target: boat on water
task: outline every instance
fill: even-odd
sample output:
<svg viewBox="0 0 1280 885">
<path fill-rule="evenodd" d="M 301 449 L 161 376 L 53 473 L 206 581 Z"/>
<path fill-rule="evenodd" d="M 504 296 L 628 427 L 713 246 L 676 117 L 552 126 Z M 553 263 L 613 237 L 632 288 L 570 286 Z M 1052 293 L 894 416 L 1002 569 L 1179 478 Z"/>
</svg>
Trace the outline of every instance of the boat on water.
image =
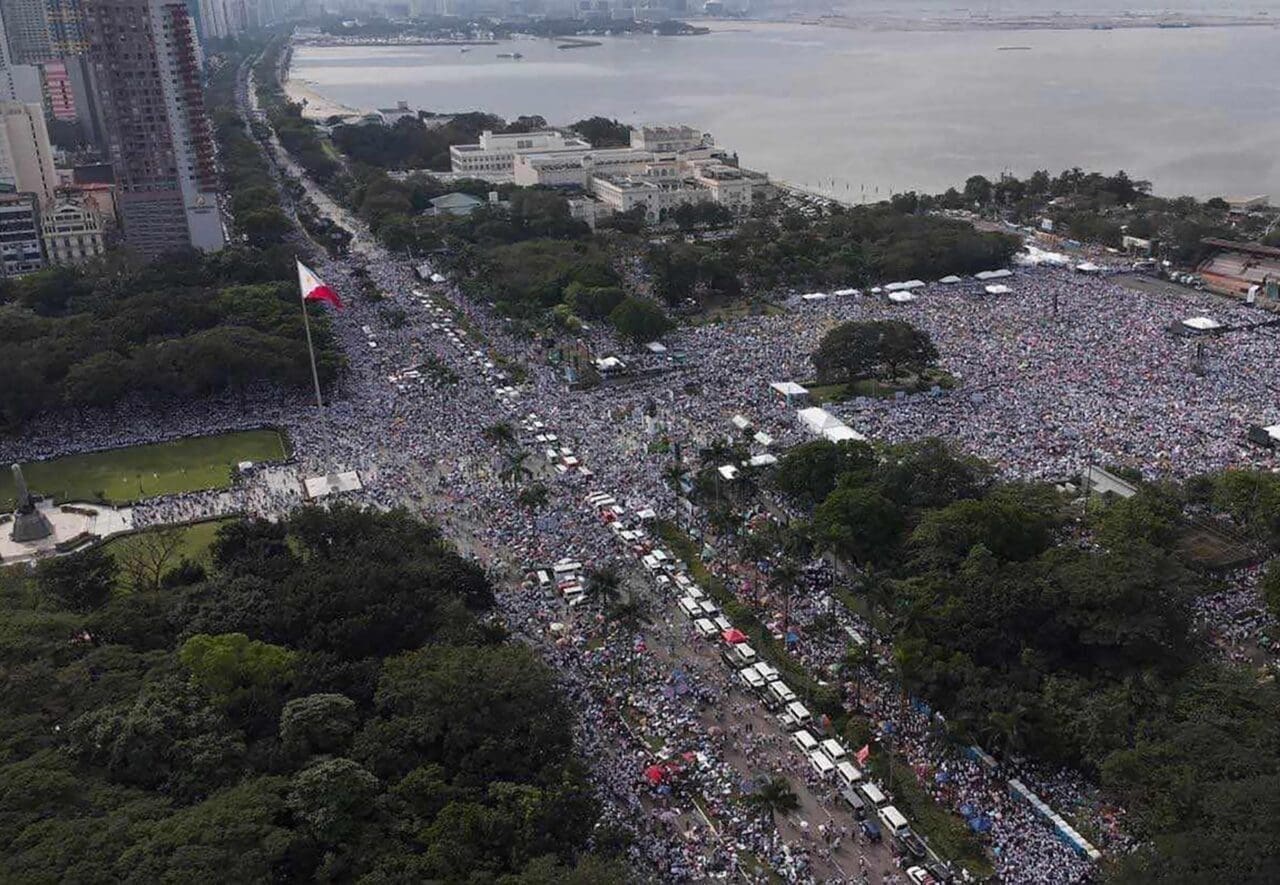
<svg viewBox="0 0 1280 885">
<path fill-rule="evenodd" d="M 498 54 L 497 58 L 508 58 L 517 60 L 523 58 L 522 54 L 518 52 L 512 53 L 502 53 Z"/>
<path fill-rule="evenodd" d="M 466 53 L 470 51 L 470 47 L 464 47 L 460 48 L 460 53 Z"/>
<path fill-rule="evenodd" d="M 1033 47 L 1020 45 L 1018 46 L 1001 46 L 997 48 L 997 51 L 1029 51 Z"/>
</svg>

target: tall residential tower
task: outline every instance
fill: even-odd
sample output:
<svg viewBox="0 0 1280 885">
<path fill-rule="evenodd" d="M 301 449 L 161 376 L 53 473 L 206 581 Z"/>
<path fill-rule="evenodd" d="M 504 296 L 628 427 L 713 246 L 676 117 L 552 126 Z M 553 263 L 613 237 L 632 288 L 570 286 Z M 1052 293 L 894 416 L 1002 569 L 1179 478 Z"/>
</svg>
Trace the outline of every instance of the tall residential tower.
<svg viewBox="0 0 1280 885">
<path fill-rule="evenodd" d="M 83 0 L 85 36 L 88 42 L 91 86 L 99 106 L 98 126 L 111 160 L 119 193 L 119 206 L 125 243 L 148 257 L 189 246 L 205 251 L 220 250 L 226 241 L 218 205 L 218 180 L 212 129 L 204 107 L 200 50 L 186 0 Z"/>
</svg>

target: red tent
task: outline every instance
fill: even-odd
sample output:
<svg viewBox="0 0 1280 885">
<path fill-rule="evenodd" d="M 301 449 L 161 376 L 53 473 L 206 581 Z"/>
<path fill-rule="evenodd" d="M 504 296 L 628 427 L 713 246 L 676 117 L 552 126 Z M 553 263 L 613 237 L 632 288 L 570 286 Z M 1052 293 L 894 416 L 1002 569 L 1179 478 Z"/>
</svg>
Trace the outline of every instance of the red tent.
<svg viewBox="0 0 1280 885">
<path fill-rule="evenodd" d="M 658 786 L 664 781 L 664 769 L 657 765 L 652 765 L 645 770 L 644 774 L 651 786 Z"/>
<path fill-rule="evenodd" d="M 729 644 L 736 644 L 746 642 L 748 638 L 742 631 L 736 628 L 731 628 L 722 632 L 722 637 L 725 642 Z"/>
</svg>

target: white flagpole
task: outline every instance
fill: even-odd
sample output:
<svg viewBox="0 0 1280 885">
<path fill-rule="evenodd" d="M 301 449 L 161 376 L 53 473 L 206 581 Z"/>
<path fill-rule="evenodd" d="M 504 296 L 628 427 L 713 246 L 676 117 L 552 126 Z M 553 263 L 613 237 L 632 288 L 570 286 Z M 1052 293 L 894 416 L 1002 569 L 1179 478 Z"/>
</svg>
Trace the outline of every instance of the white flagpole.
<svg viewBox="0 0 1280 885">
<path fill-rule="evenodd" d="M 299 274 L 300 301 L 304 323 L 304 327 L 317 404 L 323 415 L 324 405 L 318 375 L 317 366 L 314 351 L 312 337 L 310 330 L 307 308 L 306 293 L 302 291 L 301 280 L 301 274 Z M 295 259 L 300 272 L 303 266 Z"/>
</svg>

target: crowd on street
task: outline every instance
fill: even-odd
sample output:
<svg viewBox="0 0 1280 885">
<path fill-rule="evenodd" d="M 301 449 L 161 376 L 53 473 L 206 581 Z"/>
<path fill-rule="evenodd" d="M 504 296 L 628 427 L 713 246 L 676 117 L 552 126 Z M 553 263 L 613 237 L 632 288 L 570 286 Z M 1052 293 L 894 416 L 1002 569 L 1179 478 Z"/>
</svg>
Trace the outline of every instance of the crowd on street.
<svg viewBox="0 0 1280 885">
<path fill-rule="evenodd" d="M 1200 341 L 1169 335 L 1168 326 L 1182 316 L 1207 315 L 1238 328 L 1271 316 L 1190 293 L 1181 299 L 1137 295 L 1110 281 L 1045 268 L 1020 270 L 1006 295 L 987 296 L 971 284 L 927 287 L 909 304 L 853 295 L 796 305 L 781 314 L 682 328 L 664 338 L 667 354 L 633 353 L 599 329 L 588 337 L 595 354 L 617 353 L 656 372 L 575 391 L 539 341 L 516 337 L 509 325 L 447 283 L 429 284 L 408 264 L 385 258 L 363 265 L 335 258 L 314 268 L 349 304 L 330 320 L 348 364 L 321 411 L 305 395 L 265 389 L 168 408 L 133 401 L 105 410 L 48 415 L 3 448 L 7 460 L 27 460 L 250 427 L 275 426 L 287 433 L 293 452 L 289 465 L 258 465 L 237 476 L 229 488 L 149 499 L 134 507 L 138 527 L 241 512 L 274 517 L 305 501 L 301 478 L 355 470 L 363 486 L 351 498 L 378 507 L 406 506 L 439 524 L 461 551 L 490 569 L 505 622 L 553 663 L 578 714 L 577 732 L 608 821 L 630 834 L 632 859 L 667 880 L 696 880 L 766 867 L 787 881 L 902 882 L 902 862 L 882 847 L 864 846 L 834 787 L 814 773 L 665 598 L 650 589 L 614 534 L 582 500 L 590 491 L 609 490 L 627 512 L 676 516 L 679 502 L 669 472 L 733 433 L 755 453 L 780 452 L 806 438 L 771 382 L 811 380 L 810 355 L 825 331 L 841 320 L 903 318 L 929 332 L 957 389 L 848 401 L 832 408 L 854 429 L 881 441 L 941 435 L 1016 477 L 1063 478 L 1091 463 L 1133 465 L 1152 475 L 1182 476 L 1270 459 L 1244 442 L 1248 424 L 1274 422 L 1275 391 L 1265 373 L 1252 370 L 1277 343 L 1273 327 L 1248 328 Z M 769 562 L 749 562 L 729 547 L 711 562 L 715 577 L 784 639 L 799 666 L 843 685 L 847 706 L 875 723 L 877 748 L 890 747 L 930 795 L 974 825 L 1005 883 L 1067 883 L 1088 880 L 1093 869 L 1007 788 L 1014 759 L 996 770 L 946 739 L 941 717 L 885 678 L 892 647 L 832 593 L 837 577 L 820 562 L 807 565 L 785 607 L 768 583 Z M 568 559 L 595 566 L 621 561 L 632 590 L 648 607 L 649 623 L 622 628 L 596 606 L 568 611 L 560 599 L 530 590 L 522 580 L 532 566 Z M 1090 821 L 1105 850 L 1126 850 L 1121 811 L 1107 806 L 1081 777 L 1020 761 L 1017 775 L 1056 809 Z M 1229 589 L 1202 601 L 1205 615 L 1249 633 L 1270 623 L 1240 615 L 1256 606 L 1257 573 L 1247 573 Z M 774 821 L 742 800 L 758 779 L 779 772 L 802 794 L 800 812 Z M 850 644 L 866 644 L 871 652 L 852 674 L 840 667 Z M 518 495 L 538 485 L 546 503 L 525 507 Z M 372 284 L 386 300 L 357 295 Z M 644 775 L 658 764 L 658 782 Z"/>
</svg>

